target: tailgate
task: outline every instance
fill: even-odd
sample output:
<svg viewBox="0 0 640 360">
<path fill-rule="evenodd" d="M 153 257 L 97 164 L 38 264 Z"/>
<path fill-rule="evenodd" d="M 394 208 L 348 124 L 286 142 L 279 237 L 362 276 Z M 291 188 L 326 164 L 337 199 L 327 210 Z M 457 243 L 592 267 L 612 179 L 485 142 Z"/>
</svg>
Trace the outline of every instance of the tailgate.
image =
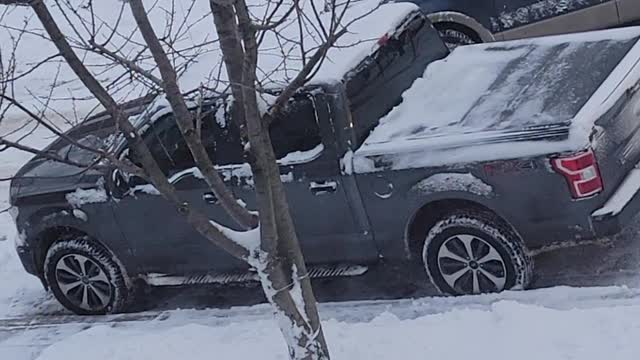
<svg viewBox="0 0 640 360">
<path fill-rule="evenodd" d="M 640 93 L 636 87 L 626 92 L 624 96 L 617 101 L 615 106 L 596 122 L 597 134 L 592 142 L 604 182 L 604 194 L 611 194 L 620 184 L 624 178 L 636 165 L 640 160 Z"/>
<path fill-rule="evenodd" d="M 596 154 L 604 183 L 604 194 L 608 197 L 618 188 L 626 176 L 640 161 L 640 91 L 640 45 L 636 44 L 633 48 L 610 75 L 606 82 L 590 102 L 594 103 L 595 107 L 584 106 L 594 111 L 597 117 L 591 142 Z M 597 104 L 601 104 L 600 108 L 606 110 L 602 115 L 597 109 Z"/>
</svg>

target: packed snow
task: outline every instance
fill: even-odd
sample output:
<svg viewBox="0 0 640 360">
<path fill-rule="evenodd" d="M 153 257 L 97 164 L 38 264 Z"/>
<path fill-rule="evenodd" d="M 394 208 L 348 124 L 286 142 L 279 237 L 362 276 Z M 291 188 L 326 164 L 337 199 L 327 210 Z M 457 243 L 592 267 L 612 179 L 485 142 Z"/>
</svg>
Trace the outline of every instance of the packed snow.
<svg viewBox="0 0 640 360">
<path fill-rule="evenodd" d="M 290 153 L 285 156 L 277 161 L 280 165 L 292 165 L 309 162 L 316 159 L 320 156 L 324 149 L 324 144 L 319 144 L 312 149 L 305 151 L 298 151 Z"/>
<path fill-rule="evenodd" d="M 640 349 L 637 338 L 640 333 L 640 305 L 637 292 L 624 288 L 613 287 L 593 289 L 560 288 L 459 298 L 439 298 L 411 300 L 322 304 L 321 309 L 325 333 L 334 360 L 344 360 L 444 358 L 454 360 L 477 358 L 537 360 L 541 359 L 560 360 L 576 359 L 585 360 L 615 359 L 620 360 L 635 360 Z M 176 311 L 163 314 L 162 319 L 111 324 L 96 324 L 86 329 L 71 324 L 59 328 L 54 342 L 33 358 L 9 347 L 0 348 L 13 360 L 32 359 L 43 360 L 78 360 L 86 358 L 86 352 L 77 350 L 90 348 L 92 360 L 174 360 L 180 358 L 197 360 L 210 358 L 282 360 L 287 358 L 286 348 L 268 306 L 261 305 L 250 308 L 237 308 L 229 310 Z M 34 339 L 19 337 L 8 345 L 18 345 Z"/>
<path fill-rule="evenodd" d="M 67 202 L 74 207 L 79 208 L 86 204 L 90 204 L 106 202 L 108 200 L 108 196 L 104 188 L 101 187 L 93 189 L 77 189 L 73 192 L 69 193 L 65 195 Z"/>
<path fill-rule="evenodd" d="M 592 216 L 596 217 L 607 216 L 613 216 L 619 214 L 640 190 L 640 169 L 635 169 L 630 172 L 607 202 L 603 206 L 592 213 Z"/>
<path fill-rule="evenodd" d="M 145 184 L 143 185 L 137 185 L 133 187 L 130 191 L 131 194 L 135 196 L 136 193 L 142 193 L 150 195 L 161 195 L 159 191 L 154 185 L 150 184 Z"/>
<path fill-rule="evenodd" d="M 489 196 L 493 191 L 492 187 L 476 177 L 469 173 L 442 173 L 433 175 L 428 178 L 421 181 L 415 185 L 415 189 L 424 193 L 433 193 L 449 191 L 459 191 L 466 192 L 482 196 Z"/>
<path fill-rule="evenodd" d="M 260 228 L 259 226 L 253 229 L 246 231 L 237 231 L 221 225 L 213 221 L 209 222 L 220 231 L 225 236 L 244 248 L 250 252 L 257 251 L 260 247 Z"/>
</svg>

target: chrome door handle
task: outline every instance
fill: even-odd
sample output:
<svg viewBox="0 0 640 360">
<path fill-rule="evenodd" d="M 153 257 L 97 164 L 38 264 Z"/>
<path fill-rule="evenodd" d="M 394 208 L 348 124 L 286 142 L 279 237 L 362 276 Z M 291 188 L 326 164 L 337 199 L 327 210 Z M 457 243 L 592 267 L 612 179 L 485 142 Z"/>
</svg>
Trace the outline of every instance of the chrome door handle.
<svg viewBox="0 0 640 360">
<path fill-rule="evenodd" d="M 217 197 L 213 193 L 209 192 L 202 194 L 202 198 L 206 203 L 211 204 L 218 204 L 219 202 Z"/>
<path fill-rule="evenodd" d="M 311 182 L 309 186 L 310 191 L 314 194 L 317 195 L 328 193 L 332 193 L 336 191 L 337 189 L 337 182 L 333 181 L 324 181 L 320 182 Z"/>
</svg>

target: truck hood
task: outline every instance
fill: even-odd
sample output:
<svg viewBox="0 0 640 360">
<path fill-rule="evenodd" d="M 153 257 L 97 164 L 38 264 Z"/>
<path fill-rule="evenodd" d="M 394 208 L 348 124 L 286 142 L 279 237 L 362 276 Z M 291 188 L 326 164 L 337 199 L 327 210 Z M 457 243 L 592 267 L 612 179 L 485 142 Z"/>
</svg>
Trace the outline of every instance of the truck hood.
<svg viewBox="0 0 640 360">
<path fill-rule="evenodd" d="M 36 155 L 17 172 L 11 184 L 10 200 L 13 204 L 21 197 L 25 197 L 53 192 L 86 188 L 94 185 L 104 176 L 104 167 L 100 166 L 87 170 L 55 161 L 49 160 Z M 115 139 L 113 135 L 116 131 L 115 122 L 107 112 L 101 112 L 67 131 L 65 135 L 85 145 L 93 147 L 106 146 Z M 52 152 L 63 158 L 84 164 L 92 164 L 95 158 L 94 154 L 69 144 L 65 139 L 58 138 L 45 148 L 45 151 Z M 130 116 L 135 116 L 141 114 L 153 100 L 155 96 L 147 96 L 130 101 L 121 105 L 125 113 Z"/>
<path fill-rule="evenodd" d="M 461 47 L 444 59 L 429 65 L 424 74 L 403 95 L 403 102 L 384 117 L 356 153 L 360 158 L 429 151 L 432 162 L 422 162 L 416 166 L 441 165 L 453 162 L 479 161 L 537 155 L 570 150 L 574 148 L 587 146 L 595 121 L 625 93 L 621 86 L 634 86 L 638 81 L 637 61 L 640 54 L 640 27 Z M 433 153 L 442 152 L 439 157 Z"/>
<path fill-rule="evenodd" d="M 19 198 L 49 193 L 93 186 L 103 176 L 104 166 L 97 166 L 88 170 L 57 161 L 49 160 L 41 156 L 35 156 L 17 172 L 11 184 L 11 202 L 16 203 Z M 114 125 L 107 115 L 95 117 L 69 130 L 66 135 L 82 144 L 92 147 L 103 147 L 108 138 L 114 131 Z M 55 154 L 63 158 L 89 166 L 95 162 L 96 158 L 95 154 L 72 145 L 62 138 L 58 138 L 43 150 Z"/>
</svg>

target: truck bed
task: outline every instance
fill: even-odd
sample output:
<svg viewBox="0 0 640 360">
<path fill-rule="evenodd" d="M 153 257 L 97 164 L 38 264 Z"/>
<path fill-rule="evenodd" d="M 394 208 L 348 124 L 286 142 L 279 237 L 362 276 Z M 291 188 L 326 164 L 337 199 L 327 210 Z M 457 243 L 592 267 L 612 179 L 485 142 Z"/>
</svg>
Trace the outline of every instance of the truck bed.
<svg viewBox="0 0 640 360">
<path fill-rule="evenodd" d="M 605 111 L 601 108 L 622 97 L 619 87 L 637 83 L 637 79 L 630 79 L 640 57 L 640 27 L 472 46 L 458 48 L 447 58 L 430 65 L 425 72 L 403 96 L 403 102 L 384 117 L 356 153 L 356 158 L 385 155 L 395 157 L 400 153 L 410 153 L 430 151 L 431 155 L 418 162 L 405 160 L 398 167 L 426 166 L 430 160 L 436 165 L 440 163 L 485 160 L 509 157 L 533 156 L 551 152 L 568 151 L 587 144 L 595 122 Z M 434 151 L 446 151 L 445 159 L 434 155 Z M 359 160 L 361 170 L 366 171 L 369 166 Z"/>
</svg>

